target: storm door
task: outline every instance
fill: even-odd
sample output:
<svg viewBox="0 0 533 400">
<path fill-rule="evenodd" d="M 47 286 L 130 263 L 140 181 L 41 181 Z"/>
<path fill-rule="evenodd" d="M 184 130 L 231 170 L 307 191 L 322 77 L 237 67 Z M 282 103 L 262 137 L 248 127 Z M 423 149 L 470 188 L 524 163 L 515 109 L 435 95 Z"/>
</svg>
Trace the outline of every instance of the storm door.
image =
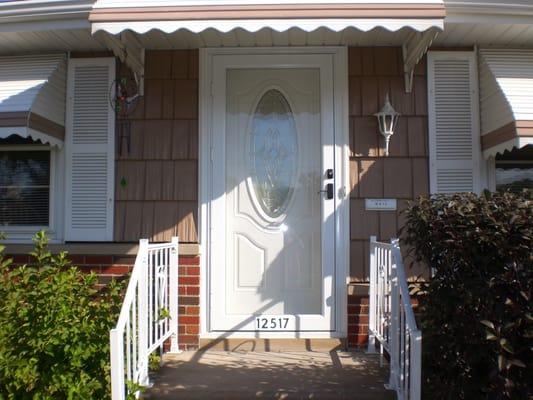
<svg viewBox="0 0 533 400">
<path fill-rule="evenodd" d="M 332 57 L 327 55 L 300 56 L 275 55 L 258 57 L 228 56 L 215 60 L 215 72 L 213 85 L 214 117 L 212 176 L 213 195 L 210 316 L 211 331 L 277 332 L 334 331 L 335 325 L 334 267 L 335 263 L 334 244 L 335 181 L 332 70 Z"/>
</svg>

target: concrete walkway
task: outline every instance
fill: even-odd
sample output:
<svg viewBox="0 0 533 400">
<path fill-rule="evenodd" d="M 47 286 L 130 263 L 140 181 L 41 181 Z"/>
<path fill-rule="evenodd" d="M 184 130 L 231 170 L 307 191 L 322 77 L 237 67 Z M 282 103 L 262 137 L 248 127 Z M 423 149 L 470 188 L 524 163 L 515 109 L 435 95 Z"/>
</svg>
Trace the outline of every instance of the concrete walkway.
<svg viewBox="0 0 533 400">
<path fill-rule="evenodd" d="M 187 352 L 177 355 L 165 355 L 163 366 L 153 378 L 154 386 L 143 395 L 143 399 L 233 399 L 333 399 L 390 400 L 395 399 L 394 393 L 383 389 L 388 368 L 379 366 L 379 356 L 369 355 L 359 352 L 326 351 L 270 352 L 249 352 L 206 350 L 208 351 Z"/>
</svg>

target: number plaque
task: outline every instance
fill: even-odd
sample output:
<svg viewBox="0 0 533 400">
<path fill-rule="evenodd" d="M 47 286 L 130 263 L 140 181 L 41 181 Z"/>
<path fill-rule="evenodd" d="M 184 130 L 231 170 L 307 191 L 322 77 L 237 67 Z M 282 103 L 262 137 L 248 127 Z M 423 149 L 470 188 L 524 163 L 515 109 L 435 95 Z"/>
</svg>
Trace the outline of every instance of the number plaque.
<svg viewBox="0 0 533 400">
<path fill-rule="evenodd" d="M 291 326 L 292 316 L 277 315 L 279 316 L 257 316 L 255 319 L 255 330 L 260 331 L 277 331 L 290 330 Z"/>
</svg>

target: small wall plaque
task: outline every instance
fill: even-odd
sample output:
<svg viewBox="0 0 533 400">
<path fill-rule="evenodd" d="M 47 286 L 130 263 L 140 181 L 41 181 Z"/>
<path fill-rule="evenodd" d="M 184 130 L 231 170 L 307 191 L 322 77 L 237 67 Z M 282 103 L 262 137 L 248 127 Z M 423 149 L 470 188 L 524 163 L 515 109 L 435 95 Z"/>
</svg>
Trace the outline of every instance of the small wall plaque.
<svg viewBox="0 0 533 400">
<path fill-rule="evenodd" d="M 395 199 L 365 199 L 365 209 L 368 210 L 392 211 L 396 210 L 397 208 L 397 200 Z"/>
</svg>

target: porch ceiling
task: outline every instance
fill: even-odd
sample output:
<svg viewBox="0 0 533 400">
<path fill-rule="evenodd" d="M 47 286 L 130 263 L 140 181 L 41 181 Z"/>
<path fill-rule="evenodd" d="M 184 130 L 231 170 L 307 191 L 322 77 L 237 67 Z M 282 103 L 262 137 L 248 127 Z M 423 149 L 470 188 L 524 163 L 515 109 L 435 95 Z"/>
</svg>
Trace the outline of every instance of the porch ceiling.
<svg viewBox="0 0 533 400">
<path fill-rule="evenodd" d="M 89 12 L 92 8 L 94 0 L 14 0 L 12 1 L 0 1 L 0 55 L 9 55 L 34 53 L 38 54 L 54 52 L 83 51 L 99 51 L 106 50 L 105 46 L 99 43 L 91 34 L 88 19 Z"/>
<path fill-rule="evenodd" d="M 9 55 L 34 53 L 39 54 L 53 52 L 70 52 L 68 51 L 88 52 L 107 51 L 106 46 L 98 41 L 91 35 L 89 26 L 85 28 L 67 29 L 31 30 L 10 31 L 4 26 L 0 25 L 0 55 Z"/>
<path fill-rule="evenodd" d="M 302 1 L 298 0 L 272 2 L 260 0 L 253 3 L 241 0 L 228 0 L 216 3 L 208 0 L 175 1 L 113 0 L 97 0 L 89 18 L 92 24 L 92 32 L 132 69 L 140 83 L 142 94 L 142 78 L 144 74 L 144 49 L 220 47 L 320 46 L 324 45 L 333 46 L 339 45 L 360 46 L 401 45 L 403 49 L 406 91 L 411 91 L 413 70 L 437 34 L 442 30 L 445 13 L 443 0 L 383 0 L 371 2 L 364 0 L 338 0 L 334 3 L 328 3 L 321 0 Z"/>
<path fill-rule="evenodd" d="M 530 24 L 497 23 L 469 23 L 449 22 L 445 21 L 444 30 L 435 40 L 433 46 L 452 47 L 470 47 L 477 46 L 481 47 L 512 48 L 533 48 L 533 17 Z"/>
<path fill-rule="evenodd" d="M 292 28 L 281 33 L 267 28 L 251 33 L 240 28 L 224 33 L 209 29 L 197 34 L 183 29 L 169 35 L 157 30 L 152 30 L 142 35 L 136 35 L 145 49 L 186 49 L 208 47 L 238 47 L 303 46 L 336 45 L 345 46 L 401 46 L 413 31 L 407 27 L 394 32 L 379 27 L 367 32 L 360 31 L 354 28 L 348 28 L 341 32 L 333 32 L 323 27 L 311 32 L 306 32 L 298 28 Z M 7 55 L 50 52 L 54 51 L 95 52 L 108 50 L 104 44 L 91 35 L 88 24 L 86 28 L 38 31 L 3 31 L 0 25 L 0 55 Z M 529 24 L 470 24 L 445 22 L 444 29 L 433 42 L 433 46 L 444 47 L 456 47 L 475 46 L 484 47 L 533 48 L 533 22 Z"/>
<path fill-rule="evenodd" d="M 382 26 L 376 26 L 368 31 L 361 30 L 360 27 L 350 26 L 337 31 L 333 30 L 329 27 L 320 26 L 313 30 L 307 31 L 300 26 L 279 31 L 270 27 L 264 27 L 256 31 L 249 31 L 239 27 L 226 32 L 211 28 L 200 31 L 196 33 L 186 29 L 180 29 L 167 33 L 157 29 L 150 29 L 144 33 L 134 32 L 128 29 L 115 34 L 114 28 L 109 32 L 93 26 L 94 35 L 100 41 L 106 44 L 111 51 L 131 68 L 140 84 L 140 93 L 142 94 L 142 79 L 144 75 L 144 49 L 180 49 L 214 47 L 257 47 L 296 46 L 401 46 L 403 50 L 406 92 L 410 92 L 412 88 L 412 77 L 415 66 L 425 53 L 441 29 L 438 23 L 421 31 L 410 26 L 398 26 L 392 31 Z"/>
<path fill-rule="evenodd" d="M 445 0 L 446 14 L 444 31 L 435 41 L 436 46 L 453 46 L 460 47 L 476 45 L 480 47 L 520 48 L 525 47 L 533 48 L 533 2 L 528 0 Z"/>
</svg>

